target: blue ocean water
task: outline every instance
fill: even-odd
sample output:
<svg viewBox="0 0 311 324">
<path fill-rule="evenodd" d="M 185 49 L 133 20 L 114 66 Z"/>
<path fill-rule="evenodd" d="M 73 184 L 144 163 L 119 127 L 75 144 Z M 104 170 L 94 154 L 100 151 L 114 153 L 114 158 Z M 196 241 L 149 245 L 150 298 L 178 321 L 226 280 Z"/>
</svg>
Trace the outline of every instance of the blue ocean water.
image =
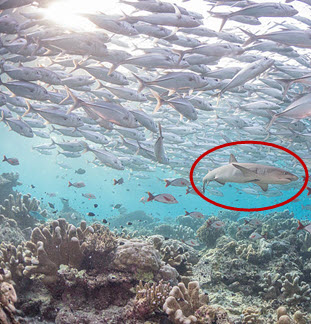
<svg viewBox="0 0 311 324">
<path fill-rule="evenodd" d="M 29 193 L 34 197 L 41 199 L 43 206 L 47 206 L 49 202 L 55 204 L 55 210 L 61 210 L 62 206 L 60 198 L 69 199 L 69 205 L 84 215 L 86 220 L 90 222 L 99 221 L 119 214 L 118 210 L 111 207 L 117 204 L 121 204 L 126 208 L 126 212 L 132 212 L 138 210 L 142 210 L 160 220 L 174 221 L 177 216 L 185 214 L 185 211 L 199 211 L 206 215 L 217 215 L 222 208 L 217 207 L 207 202 L 197 195 L 190 194 L 186 195 L 186 187 L 165 187 L 164 179 L 172 179 L 179 177 L 172 171 L 168 170 L 164 172 L 161 168 L 157 167 L 154 172 L 137 172 L 128 170 L 120 171 L 104 167 L 97 167 L 86 161 L 92 161 L 93 157 L 91 153 L 83 154 L 81 158 L 75 159 L 56 155 L 57 150 L 53 150 L 53 155 L 49 156 L 39 154 L 32 146 L 51 142 L 37 137 L 31 139 L 25 138 L 9 130 L 2 122 L 0 128 L 1 143 L 0 148 L 1 154 L 10 157 L 17 157 L 20 162 L 20 166 L 12 166 L 7 163 L 1 163 L 1 172 L 18 172 L 23 185 L 16 188 L 23 193 Z M 224 205 L 246 208 L 260 207 L 277 203 L 286 200 L 298 191 L 293 189 L 283 191 L 283 197 L 269 197 L 249 195 L 243 192 L 239 193 L 236 188 L 246 188 L 247 184 L 235 184 L 231 186 L 227 185 L 217 189 L 223 192 L 224 197 L 206 196 Z M 304 191 L 299 200 L 269 211 L 260 212 L 263 214 L 286 209 L 294 213 L 296 219 L 311 219 L 309 210 L 302 209 L 300 205 L 309 205 L 309 198 Z M 142 197 L 148 197 L 147 191 L 157 194 L 164 193 L 171 193 L 177 200 L 179 204 L 163 204 L 156 201 L 143 203 L 139 202 Z M 84 181 L 87 187 L 81 188 L 68 187 L 68 181 L 75 182 Z M 124 178 L 124 184 L 113 186 L 113 179 Z M 87 200 L 81 193 L 91 193 L 95 195 L 96 199 Z M 72 169 L 66 170 L 57 165 L 56 161 L 69 165 Z M 85 174 L 81 175 L 74 173 L 79 167 L 86 170 Z M 134 177 L 142 173 L 148 179 L 138 179 Z M 241 211 L 241 217 L 249 217 L 250 213 Z M 301 167 L 297 175 L 301 179 L 304 174 Z M 94 212 L 96 216 L 92 217 L 87 216 L 87 212 Z M 50 197 L 45 193 L 56 193 L 56 197 Z M 98 208 L 94 209 L 94 204 L 98 204 Z M 36 188 L 30 188 L 31 184 Z M 301 186 L 304 181 L 300 180 Z"/>
</svg>

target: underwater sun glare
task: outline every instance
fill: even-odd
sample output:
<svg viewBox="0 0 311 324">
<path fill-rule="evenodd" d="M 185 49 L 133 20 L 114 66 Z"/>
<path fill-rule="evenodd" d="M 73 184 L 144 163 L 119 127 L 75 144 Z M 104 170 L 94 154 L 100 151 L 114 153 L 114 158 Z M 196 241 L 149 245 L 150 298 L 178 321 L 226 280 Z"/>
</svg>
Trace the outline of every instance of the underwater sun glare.
<svg viewBox="0 0 311 324">
<path fill-rule="evenodd" d="M 100 12 L 112 14 L 116 12 L 120 5 L 118 0 L 111 0 L 107 1 L 99 0 L 69 0 L 65 1 L 61 1 L 52 3 L 48 8 L 44 9 L 45 14 L 46 18 L 51 20 L 58 25 L 68 28 L 81 31 L 93 31 L 97 27 L 87 19 L 81 16 L 82 13 L 89 13 Z"/>
</svg>

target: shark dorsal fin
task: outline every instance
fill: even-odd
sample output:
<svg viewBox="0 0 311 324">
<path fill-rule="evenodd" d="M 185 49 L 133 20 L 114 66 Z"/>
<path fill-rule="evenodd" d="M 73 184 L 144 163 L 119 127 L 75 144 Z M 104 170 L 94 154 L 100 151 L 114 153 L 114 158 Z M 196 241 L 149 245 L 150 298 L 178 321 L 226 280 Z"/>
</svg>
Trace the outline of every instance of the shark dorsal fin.
<svg viewBox="0 0 311 324">
<path fill-rule="evenodd" d="M 254 177 L 255 180 L 257 175 L 257 174 L 251 170 L 249 169 L 234 163 L 232 163 L 233 166 L 242 172 L 245 177 Z"/>
<path fill-rule="evenodd" d="M 265 193 L 268 189 L 268 184 L 262 183 L 254 183 L 261 187 L 261 188 Z"/>
<path fill-rule="evenodd" d="M 230 154 L 229 164 L 230 163 L 238 163 L 238 162 L 234 155 L 232 154 Z"/>
</svg>

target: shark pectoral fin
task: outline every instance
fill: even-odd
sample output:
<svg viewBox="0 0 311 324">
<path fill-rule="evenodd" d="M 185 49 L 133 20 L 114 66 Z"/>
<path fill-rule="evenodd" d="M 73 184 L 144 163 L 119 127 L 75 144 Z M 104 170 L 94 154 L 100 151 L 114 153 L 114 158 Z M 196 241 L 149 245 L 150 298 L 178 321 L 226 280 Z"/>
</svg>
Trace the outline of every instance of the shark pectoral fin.
<svg viewBox="0 0 311 324">
<path fill-rule="evenodd" d="M 268 184 L 262 183 L 254 183 L 261 187 L 261 188 L 265 193 L 268 189 Z"/>
<path fill-rule="evenodd" d="M 255 180 L 257 175 L 257 174 L 249 169 L 246 168 L 242 166 L 238 165 L 234 163 L 232 163 L 233 166 L 241 171 L 245 177 L 255 177 Z"/>
<path fill-rule="evenodd" d="M 218 180 L 217 179 L 216 177 L 214 180 L 215 181 L 220 184 L 223 185 L 225 185 L 225 183 Z"/>
<path fill-rule="evenodd" d="M 234 155 L 232 154 L 230 154 L 229 164 L 230 163 L 238 163 L 238 162 Z"/>
</svg>

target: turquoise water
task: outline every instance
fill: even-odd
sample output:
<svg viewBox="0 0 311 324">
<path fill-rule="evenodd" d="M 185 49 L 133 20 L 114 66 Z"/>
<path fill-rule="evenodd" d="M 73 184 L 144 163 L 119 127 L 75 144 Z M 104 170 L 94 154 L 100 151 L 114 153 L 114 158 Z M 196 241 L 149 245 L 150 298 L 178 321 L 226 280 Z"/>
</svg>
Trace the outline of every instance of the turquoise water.
<svg viewBox="0 0 311 324">
<path fill-rule="evenodd" d="M 187 211 L 199 211 L 206 215 L 216 215 L 222 208 L 217 207 L 205 201 L 199 196 L 190 194 L 186 195 L 186 187 L 165 187 L 164 179 L 172 179 L 179 177 L 171 170 L 164 171 L 155 166 L 154 172 L 138 172 L 127 170 L 121 171 L 103 167 L 97 167 L 87 162 L 93 160 L 92 153 L 83 154 L 81 158 L 71 159 L 56 155 L 57 150 L 53 150 L 53 155 L 49 156 L 39 154 L 32 146 L 50 142 L 47 140 L 36 138 L 29 139 L 22 137 L 11 131 L 1 123 L 0 125 L 1 153 L 9 157 L 17 157 L 20 162 L 20 166 L 12 166 L 7 163 L 1 163 L 1 172 L 17 171 L 23 184 L 15 189 L 23 193 L 28 193 L 41 200 L 44 206 L 49 202 L 55 204 L 55 210 L 61 210 L 62 206 L 60 197 L 69 199 L 70 206 L 85 215 L 85 219 L 91 222 L 100 221 L 104 218 L 112 217 L 119 214 L 118 209 L 113 209 L 112 205 L 120 204 L 126 208 L 126 212 L 132 212 L 136 210 L 142 210 L 160 220 L 173 221 L 179 215 L 183 215 Z M 232 206 L 244 208 L 259 207 L 275 204 L 285 200 L 292 196 L 298 191 L 297 189 L 283 190 L 281 197 L 275 197 L 255 196 L 243 193 L 239 194 L 236 188 L 242 189 L 250 186 L 246 184 L 226 184 L 226 186 L 214 188 L 223 192 L 223 198 L 206 194 L 206 196 L 222 204 Z M 311 219 L 309 210 L 302 210 L 301 205 L 309 204 L 309 199 L 304 191 L 297 201 L 272 210 L 279 211 L 286 209 L 294 213 L 297 219 Z M 155 201 L 151 202 L 141 203 L 140 199 L 147 196 L 147 191 L 157 194 L 164 193 L 171 193 L 177 200 L 179 204 L 163 204 Z M 81 188 L 68 187 L 68 181 L 75 182 L 83 181 L 87 187 Z M 81 193 L 93 193 L 97 198 L 89 200 L 83 197 Z M 113 179 L 124 178 L 124 184 L 113 186 Z M 69 165 L 72 169 L 66 170 L 57 165 L 56 161 Z M 74 173 L 79 167 L 86 170 L 85 174 L 81 175 Z M 301 179 L 304 174 L 302 168 L 298 168 L 297 176 Z M 148 179 L 136 179 L 135 175 L 148 176 Z M 87 212 L 93 212 L 97 215 L 93 217 L 87 216 Z M 50 197 L 45 193 L 56 193 L 57 197 Z M 241 216 L 249 216 L 249 212 L 241 212 Z M 300 180 L 296 182 L 302 185 L 304 181 Z M 266 214 L 272 211 L 265 211 L 261 214 Z M 94 204 L 98 204 L 98 208 L 94 208 Z M 29 186 L 34 184 L 35 188 Z M 280 163 L 280 167 L 284 166 Z"/>
</svg>

